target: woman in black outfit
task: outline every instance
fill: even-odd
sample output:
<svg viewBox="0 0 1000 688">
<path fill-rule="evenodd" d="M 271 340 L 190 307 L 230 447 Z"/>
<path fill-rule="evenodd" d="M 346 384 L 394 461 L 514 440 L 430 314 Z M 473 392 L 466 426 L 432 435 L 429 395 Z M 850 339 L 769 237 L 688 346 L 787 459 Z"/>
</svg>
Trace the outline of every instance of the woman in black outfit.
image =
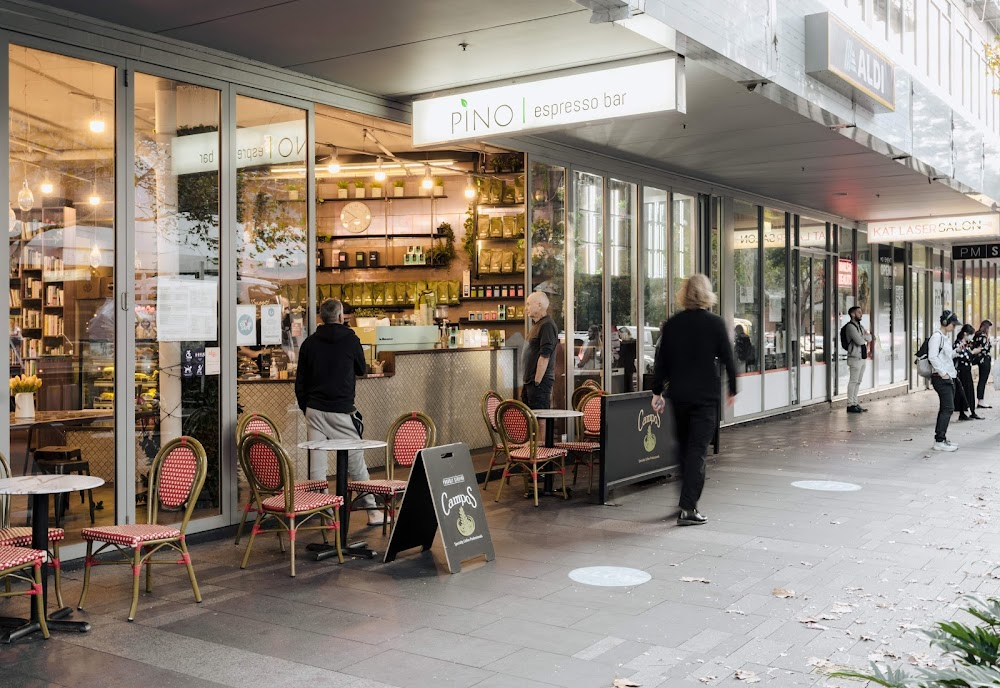
<svg viewBox="0 0 1000 688">
<path fill-rule="evenodd" d="M 977 390 L 977 408 L 993 408 L 983 402 L 991 369 L 992 360 L 990 355 L 992 348 L 990 341 L 990 330 L 993 324 L 989 319 L 983 321 L 973 337 L 972 346 L 981 349 L 978 360 L 973 362 L 978 366 L 979 374 Z"/>
<path fill-rule="evenodd" d="M 975 331 L 971 325 L 966 324 L 962 328 L 956 338 L 953 359 L 958 374 L 956 388 L 956 406 L 960 414 L 958 420 L 965 421 L 972 419 L 982 419 L 976 414 L 975 391 L 971 372 L 974 359 L 982 350 L 973 348 L 973 341 L 971 336 Z"/>
<path fill-rule="evenodd" d="M 670 399 L 675 423 L 682 474 L 682 484 L 677 525 L 700 525 L 708 521 L 697 509 L 705 479 L 705 456 L 717 426 L 717 415 L 721 394 L 720 363 L 726 368 L 728 389 L 728 403 L 732 404 L 737 393 L 734 357 L 724 320 L 707 310 L 717 302 L 707 276 L 699 273 L 691 276 L 682 285 L 677 295 L 677 303 L 682 309 L 663 324 L 654 366 L 652 407 L 658 414 L 665 410 L 664 395 Z"/>
</svg>

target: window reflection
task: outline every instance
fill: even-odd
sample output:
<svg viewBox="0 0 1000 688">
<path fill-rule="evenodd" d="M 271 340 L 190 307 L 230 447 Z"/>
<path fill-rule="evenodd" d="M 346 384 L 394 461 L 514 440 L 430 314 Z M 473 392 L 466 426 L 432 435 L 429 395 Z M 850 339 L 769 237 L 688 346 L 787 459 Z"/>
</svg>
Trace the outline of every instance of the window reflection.
<svg viewBox="0 0 1000 688">
<path fill-rule="evenodd" d="M 574 188 L 576 232 L 574 287 L 574 321 L 576 330 L 573 334 L 574 344 L 574 389 L 591 379 L 604 388 L 603 375 L 605 348 L 603 329 L 603 311 L 604 305 L 603 274 L 604 218 L 603 177 L 576 171 Z"/>
</svg>

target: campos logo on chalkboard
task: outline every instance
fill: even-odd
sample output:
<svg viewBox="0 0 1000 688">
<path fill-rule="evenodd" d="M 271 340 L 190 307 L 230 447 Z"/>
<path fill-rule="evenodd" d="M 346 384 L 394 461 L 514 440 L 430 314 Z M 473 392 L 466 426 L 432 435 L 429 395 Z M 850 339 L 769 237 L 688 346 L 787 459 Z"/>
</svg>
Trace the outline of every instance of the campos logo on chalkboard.
<svg viewBox="0 0 1000 688">
<path fill-rule="evenodd" d="M 656 446 L 656 437 L 653 433 L 653 427 L 660 428 L 660 414 L 655 412 L 647 414 L 641 411 L 638 413 L 638 430 L 641 434 L 645 429 L 645 436 L 643 439 L 643 446 L 647 453 L 653 451 Z"/>
<path fill-rule="evenodd" d="M 479 504 L 472 486 L 468 486 L 465 492 L 461 492 L 451 496 L 445 491 L 441 492 L 441 511 L 444 516 L 450 517 L 454 509 L 458 507 L 456 524 L 458 532 L 467 539 L 474 534 L 476 529 L 475 520 L 464 511 L 467 504 L 471 509 L 476 509 Z M 446 487 L 465 482 L 463 475 L 456 475 L 443 479 L 442 484 Z"/>
</svg>

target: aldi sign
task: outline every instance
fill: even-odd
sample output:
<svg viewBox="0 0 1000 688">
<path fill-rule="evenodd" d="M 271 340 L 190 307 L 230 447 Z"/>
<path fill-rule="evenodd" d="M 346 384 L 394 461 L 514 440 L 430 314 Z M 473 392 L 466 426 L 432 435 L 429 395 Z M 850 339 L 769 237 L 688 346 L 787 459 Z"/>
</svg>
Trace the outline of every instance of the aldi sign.
<svg viewBox="0 0 1000 688">
<path fill-rule="evenodd" d="M 806 16 L 806 73 L 856 101 L 873 112 L 890 112 L 895 110 L 895 64 L 828 11 Z"/>
</svg>

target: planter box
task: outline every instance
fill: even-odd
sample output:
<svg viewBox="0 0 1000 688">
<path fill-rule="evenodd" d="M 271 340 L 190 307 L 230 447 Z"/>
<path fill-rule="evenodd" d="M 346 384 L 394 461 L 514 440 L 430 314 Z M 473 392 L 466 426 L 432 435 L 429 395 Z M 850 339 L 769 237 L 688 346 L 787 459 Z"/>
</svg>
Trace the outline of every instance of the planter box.
<svg viewBox="0 0 1000 688">
<path fill-rule="evenodd" d="M 382 192 L 384 191 L 380 188 L 372 188 L 371 191 L 371 197 L 374 198 L 378 198 L 382 197 Z"/>
<path fill-rule="evenodd" d="M 401 197 L 405 196 L 405 187 L 393 187 L 393 193 L 395 197 Z"/>
<path fill-rule="evenodd" d="M 435 186 L 433 190 L 434 196 L 444 196 L 444 186 Z"/>
<path fill-rule="evenodd" d="M 340 199 L 347 199 L 348 197 L 348 189 L 344 189 L 338 188 L 337 191 L 337 198 Z"/>
<path fill-rule="evenodd" d="M 366 192 L 365 188 L 355 188 L 354 198 L 362 199 L 366 197 L 365 190 Z"/>
</svg>

